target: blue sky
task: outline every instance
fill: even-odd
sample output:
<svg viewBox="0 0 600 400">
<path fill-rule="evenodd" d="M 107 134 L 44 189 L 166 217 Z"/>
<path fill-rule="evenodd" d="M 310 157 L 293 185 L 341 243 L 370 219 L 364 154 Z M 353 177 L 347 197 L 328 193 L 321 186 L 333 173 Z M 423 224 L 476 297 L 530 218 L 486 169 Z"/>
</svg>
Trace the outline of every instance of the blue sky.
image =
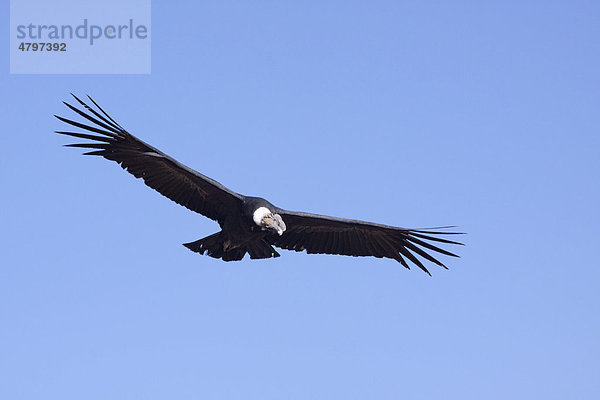
<svg viewBox="0 0 600 400">
<path fill-rule="evenodd" d="M 600 237 L 599 189 L 600 129 L 600 7 L 597 2 L 331 2 L 211 2 L 153 2 L 152 6 L 152 73 L 148 75 L 8 75 L 8 49 L 2 52 L 3 123 L 0 165 L 1 195 L 0 342 L 0 398 L 15 399 L 324 399 L 339 398 L 416 399 L 597 398 L 600 345 L 597 244 Z M 51 132 L 65 127 L 51 115 L 75 116 L 60 103 L 71 93 L 92 95 L 123 127 L 182 162 L 241 193 L 266 197 L 280 207 L 410 227 L 456 225 L 466 233 L 460 259 L 446 259 L 449 271 L 431 267 L 433 277 L 387 260 L 283 252 L 279 259 L 225 263 L 190 252 L 180 245 L 216 232 L 218 225 L 169 201 L 106 160 L 81 157 L 78 150 L 60 147 L 69 140 Z M 8 6 L 1 17 L 8 22 Z"/>
</svg>

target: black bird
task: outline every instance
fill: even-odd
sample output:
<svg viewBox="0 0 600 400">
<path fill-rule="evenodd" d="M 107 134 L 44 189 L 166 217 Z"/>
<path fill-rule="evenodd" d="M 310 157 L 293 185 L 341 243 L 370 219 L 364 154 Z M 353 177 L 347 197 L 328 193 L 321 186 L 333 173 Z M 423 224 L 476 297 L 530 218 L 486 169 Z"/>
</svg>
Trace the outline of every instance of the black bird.
<svg viewBox="0 0 600 400">
<path fill-rule="evenodd" d="M 220 232 L 183 245 L 193 251 L 226 261 L 241 260 L 247 252 L 251 259 L 260 259 L 280 256 L 273 246 L 288 250 L 303 251 L 310 253 L 383 257 L 394 259 L 409 269 L 408 260 L 429 274 L 428 270 L 417 256 L 445 268 L 444 264 L 429 254 L 427 250 L 454 257 L 458 256 L 431 243 L 462 244 L 439 236 L 458 233 L 437 230 L 451 227 L 435 228 L 424 230 L 402 228 L 355 220 L 284 210 L 261 198 L 245 196 L 232 191 L 214 180 L 191 169 L 129 133 L 107 114 L 91 97 L 87 96 L 97 109 L 91 107 L 73 95 L 85 112 L 65 102 L 66 106 L 93 124 L 85 124 L 54 115 L 60 120 L 73 126 L 95 134 L 60 131 L 55 133 L 91 140 L 92 142 L 65 146 L 93 149 L 83 154 L 100 156 L 116 162 L 137 178 L 142 178 L 147 185 L 178 204 L 218 222 L 221 228 Z"/>
</svg>

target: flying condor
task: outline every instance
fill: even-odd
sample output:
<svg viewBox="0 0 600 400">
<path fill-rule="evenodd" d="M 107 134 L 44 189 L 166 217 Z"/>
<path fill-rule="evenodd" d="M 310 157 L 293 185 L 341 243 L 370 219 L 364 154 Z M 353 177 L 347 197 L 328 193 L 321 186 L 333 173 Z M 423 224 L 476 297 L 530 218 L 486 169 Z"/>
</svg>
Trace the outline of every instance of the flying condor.
<svg viewBox="0 0 600 400">
<path fill-rule="evenodd" d="M 113 119 L 89 96 L 92 107 L 73 95 L 82 110 L 64 102 L 67 107 L 87 121 L 83 123 L 57 116 L 59 120 L 87 132 L 56 131 L 56 133 L 88 140 L 92 142 L 65 145 L 71 147 L 91 149 L 86 155 L 100 156 L 116 162 L 137 178 L 142 178 L 147 185 L 178 204 L 218 222 L 222 231 L 183 245 L 193 251 L 226 261 L 241 260 L 247 252 L 252 260 L 281 256 L 273 247 L 301 252 L 325 254 L 384 257 L 396 260 L 409 270 L 409 262 L 430 274 L 422 261 L 426 260 L 445 268 L 444 264 L 430 254 L 434 252 L 453 257 L 459 256 L 439 247 L 439 243 L 458 245 L 462 244 L 442 237 L 458 233 L 443 231 L 447 227 L 422 230 L 402 228 L 355 220 L 284 210 L 261 198 L 241 195 L 227 188 L 218 182 L 191 169 L 129 133 Z"/>
</svg>

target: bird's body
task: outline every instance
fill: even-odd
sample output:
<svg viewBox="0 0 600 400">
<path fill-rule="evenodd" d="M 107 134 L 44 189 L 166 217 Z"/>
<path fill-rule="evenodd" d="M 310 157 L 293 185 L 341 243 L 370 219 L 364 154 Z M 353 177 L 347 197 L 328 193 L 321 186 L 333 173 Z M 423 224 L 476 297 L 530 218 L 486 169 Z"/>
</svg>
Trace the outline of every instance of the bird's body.
<svg viewBox="0 0 600 400">
<path fill-rule="evenodd" d="M 191 250 L 202 254 L 206 251 L 209 256 L 227 261 L 234 261 L 241 260 L 247 252 L 252 259 L 279 257 L 279 253 L 270 244 L 275 236 L 283 234 L 284 230 L 262 226 L 261 223 L 271 215 L 277 215 L 278 209 L 265 199 L 254 197 L 242 196 L 239 207 L 227 215 L 220 224 L 222 230 L 214 235 L 183 245 Z"/>
<path fill-rule="evenodd" d="M 87 113 L 65 103 L 72 110 L 94 124 L 88 125 L 57 116 L 61 121 L 95 134 L 59 131 L 57 133 L 90 140 L 92 143 L 74 144 L 66 146 L 93 149 L 85 155 L 97 155 L 116 162 L 137 178 L 142 178 L 147 185 L 179 204 L 218 222 L 221 228 L 220 232 L 184 245 L 193 251 L 226 261 L 240 260 L 247 254 L 253 259 L 280 257 L 274 247 L 310 253 L 318 253 L 392 258 L 409 269 L 408 260 L 429 274 L 422 261 L 417 256 L 441 266 L 446 267 L 425 250 L 429 250 L 450 256 L 457 256 L 431 243 L 461 244 L 439 236 L 456 233 L 436 230 L 420 230 L 401 228 L 361 221 L 284 210 L 259 197 L 244 196 L 191 169 L 127 132 L 90 98 L 97 110 L 89 106 L 74 96 Z"/>
</svg>

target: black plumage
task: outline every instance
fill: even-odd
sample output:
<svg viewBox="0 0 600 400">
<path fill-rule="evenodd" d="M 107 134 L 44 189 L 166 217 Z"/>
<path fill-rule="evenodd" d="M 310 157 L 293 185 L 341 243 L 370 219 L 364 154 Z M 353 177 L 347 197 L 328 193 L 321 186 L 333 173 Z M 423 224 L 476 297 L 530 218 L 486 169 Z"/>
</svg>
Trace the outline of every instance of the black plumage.
<svg viewBox="0 0 600 400">
<path fill-rule="evenodd" d="M 142 178 L 146 184 L 168 198 L 183 206 L 218 222 L 222 230 L 205 238 L 184 245 L 194 251 L 227 261 L 241 260 L 247 252 L 253 260 L 280 256 L 273 246 L 284 249 L 314 253 L 393 258 L 408 269 L 410 262 L 429 274 L 422 259 L 446 268 L 444 264 L 429 253 L 434 252 L 453 257 L 458 256 L 441 248 L 439 244 L 462 244 L 440 236 L 458 234 L 445 231 L 441 228 L 424 230 L 401 228 L 361 221 L 283 210 L 261 198 L 245 196 L 232 191 L 218 182 L 191 169 L 129 133 L 114 120 L 92 99 L 88 97 L 95 109 L 73 95 L 85 112 L 65 102 L 64 104 L 88 122 L 83 123 L 57 116 L 61 121 L 88 132 L 55 131 L 60 134 L 90 140 L 86 143 L 69 144 L 65 146 L 92 149 L 84 155 L 97 155 L 116 162 L 137 178 Z"/>
</svg>

